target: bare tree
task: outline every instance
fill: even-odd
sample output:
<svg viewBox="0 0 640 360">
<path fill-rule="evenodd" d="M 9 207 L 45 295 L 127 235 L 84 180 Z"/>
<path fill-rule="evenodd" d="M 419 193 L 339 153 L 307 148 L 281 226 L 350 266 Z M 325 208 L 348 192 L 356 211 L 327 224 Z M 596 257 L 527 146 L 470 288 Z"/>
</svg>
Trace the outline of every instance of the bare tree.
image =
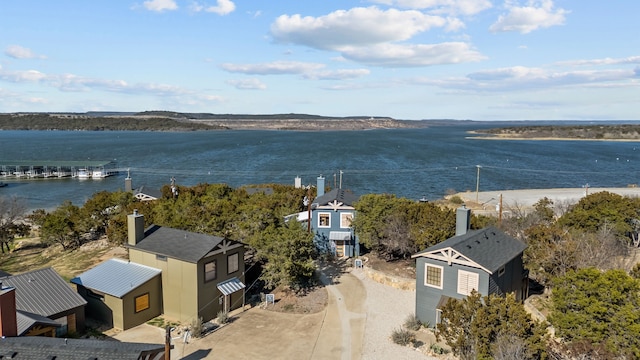
<svg viewBox="0 0 640 360">
<path fill-rule="evenodd" d="M 0 248 L 3 253 L 10 251 L 10 244 L 12 243 L 16 236 L 24 236 L 28 235 L 30 228 L 23 220 L 26 210 L 24 203 L 16 197 L 0 197 Z"/>
</svg>

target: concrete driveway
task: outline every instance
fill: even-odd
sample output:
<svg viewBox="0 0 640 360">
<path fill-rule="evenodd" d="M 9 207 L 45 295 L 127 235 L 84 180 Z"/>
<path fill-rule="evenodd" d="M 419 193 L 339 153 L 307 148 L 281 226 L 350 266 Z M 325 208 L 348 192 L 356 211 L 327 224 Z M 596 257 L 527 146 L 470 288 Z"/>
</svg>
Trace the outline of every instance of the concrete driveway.
<svg viewBox="0 0 640 360">
<path fill-rule="evenodd" d="M 294 314 L 275 312 L 256 307 L 241 313 L 233 317 L 233 322 L 200 339 L 192 338 L 188 343 L 184 343 L 182 338 L 174 339 L 174 348 L 171 352 L 172 359 L 298 359 L 361 359 L 366 317 L 364 307 L 366 292 L 360 280 L 351 274 L 325 273 L 321 279 L 327 284 L 328 298 L 328 305 L 325 310 L 314 314 Z M 164 330 L 144 323 L 137 327 L 112 336 L 117 340 L 131 342 L 164 343 Z"/>
</svg>

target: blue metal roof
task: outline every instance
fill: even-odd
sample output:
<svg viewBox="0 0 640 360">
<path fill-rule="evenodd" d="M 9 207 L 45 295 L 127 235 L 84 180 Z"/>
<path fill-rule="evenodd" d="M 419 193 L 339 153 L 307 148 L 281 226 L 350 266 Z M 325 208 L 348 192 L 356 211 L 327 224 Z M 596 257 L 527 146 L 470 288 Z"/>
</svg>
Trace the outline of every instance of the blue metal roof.
<svg viewBox="0 0 640 360">
<path fill-rule="evenodd" d="M 161 270 L 147 266 L 118 259 L 113 258 L 106 261 L 72 279 L 71 282 L 75 284 L 81 285 L 89 289 L 94 290 L 119 298 L 121 298 L 131 291 L 145 283 L 161 273 Z"/>
</svg>

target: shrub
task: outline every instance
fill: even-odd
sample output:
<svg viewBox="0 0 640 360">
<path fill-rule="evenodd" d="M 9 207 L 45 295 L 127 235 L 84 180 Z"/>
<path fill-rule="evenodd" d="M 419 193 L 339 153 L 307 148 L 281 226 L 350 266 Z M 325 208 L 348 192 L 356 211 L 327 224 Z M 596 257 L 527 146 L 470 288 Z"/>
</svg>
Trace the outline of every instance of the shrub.
<svg viewBox="0 0 640 360">
<path fill-rule="evenodd" d="M 195 337 L 193 338 L 198 338 L 202 336 L 203 330 L 204 329 L 203 324 L 202 318 L 197 318 L 192 321 L 190 325 L 190 330 L 191 336 Z"/>
<path fill-rule="evenodd" d="M 411 330 L 415 331 L 419 330 L 422 326 L 422 325 L 421 321 L 417 318 L 415 314 L 409 314 L 405 320 L 404 325 L 405 328 Z"/>
<path fill-rule="evenodd" d="M 460 205 L 464 203 L 464 201 L 460 196 L 456 195 L 454 196 L 453 196 L 448 200 L 452 203 L 458 205 Z"/>
<path fill-rule="evenodd" d="M 395 329 L 392 333 L 392 341 L 396 344 L 400 345 L 405 346 L 415 341 L 415 335 L 412 331 L 400 328 L 399 329 Z"/>
<path fill-rule="evenodd" d="M 225 324 L 229 321 L 229 317 L 227 312 L 220 310 L 217 315 L 217 320 L 218 324 L 222 325 Z"/>
<path fill-rule="evenodd" d="M 430 346 L 431 351 L 435 354 L 440 355 L 448 353 L 448 352 L 446 349 L 439 345 L 435 343 Z"/>
</svg>

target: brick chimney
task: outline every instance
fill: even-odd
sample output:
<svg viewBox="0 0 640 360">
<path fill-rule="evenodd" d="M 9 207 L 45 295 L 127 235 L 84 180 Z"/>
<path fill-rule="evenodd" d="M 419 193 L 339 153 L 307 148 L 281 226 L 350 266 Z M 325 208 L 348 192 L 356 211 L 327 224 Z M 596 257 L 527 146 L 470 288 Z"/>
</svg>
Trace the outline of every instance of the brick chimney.
<svg viewBox="0 0 640 360">
<path fill-rule="evenodd" d="M 463 205 L 456 210 L 456 229 L 455 236 L 466 234 L 470 228 L 471 210 L 465 207 L 467 206 Z"/>
<path fill-rule="evenodd" d="M 128 245 L 133 246 L 137 245 L 140 241 L 144 239 L 144 216 L 138 212 L 136 208 L 133 213 L 127 216 L 128 230 Z"/>
<path fill-rule="evenodd" d="M 14 337 L 18 335 L 17 326 L 16 300 L 15 297 L 15 288 L 6 286 L 3 286 L 0 281 L 0 337 Z"/>
</svg>

